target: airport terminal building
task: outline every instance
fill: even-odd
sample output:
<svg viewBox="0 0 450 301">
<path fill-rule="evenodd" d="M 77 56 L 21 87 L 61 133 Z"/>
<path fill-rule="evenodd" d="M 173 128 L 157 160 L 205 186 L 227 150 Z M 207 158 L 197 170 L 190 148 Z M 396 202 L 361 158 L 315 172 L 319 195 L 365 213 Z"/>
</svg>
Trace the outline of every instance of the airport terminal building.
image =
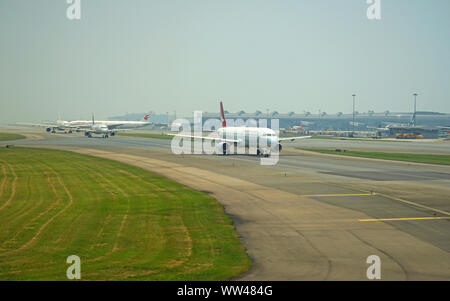
<svg viewBox="0 0 450 301">
<path fill-rule="evenodd" d="M 280 131 L 291 131 L 323 135 L 327 135 L 348 136 L 350 132 L 371 137 L 411 138 L 417 138 L 432 139 L 443 137 L 444 129 L 450 127 L 450 114 L 431 112 L 416 112 L 418 126 L 410 126 L 412 113 L 406 112 L 401 113 L 388 111 L 380 113 L 371 112 L 367 113 L 345 114 L 341 113 L 333 114 L 327 114 L 323 112 L 319 114 L 312 114 L 308 112 L 300 114 L 294 112 L 286 113 L 279 113 L 275 111 L 265 113 L 258 111 L 251 113 L 240 111 L 238 112 L 225 112 L 226 116 L 228 120 L 241 120 L 245 122 L 250 119 L 258 120 L 263 119 L 267 119 L 267 126 L 271 127 L 270 119 L 278 119 Z M 152 122 L 171 122 L 177 117 L 171 116 L 168 114 L 152 114 L 151 118 Z M 117 116 L 110 118 L 113 120 L 137 120 L 142 116 L 142 112 L 135 114 L 128 114 L 124 116 Z M 212 112 L 203 112 L 202 115 L 203 122 L 210 118 L 220 119 L 220 113 Z M 193 116 L 184 116 L 183 118 L 193 122 Z"/>
</svg>

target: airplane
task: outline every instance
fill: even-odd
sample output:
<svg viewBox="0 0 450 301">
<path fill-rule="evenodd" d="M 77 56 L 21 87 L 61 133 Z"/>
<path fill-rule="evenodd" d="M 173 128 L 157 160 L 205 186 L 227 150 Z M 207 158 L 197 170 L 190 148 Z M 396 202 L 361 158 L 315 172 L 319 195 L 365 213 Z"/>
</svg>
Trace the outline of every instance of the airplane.
<svg viewBox="0 0 450 301">
<path fill-rule="evenodd" d="M 106 125 L 109 129 L 134 129 L 146 126 L 151 124 L 149 120 L 151 114 L 147 114 L 143 117 L 143 121 L 113 121 L 109 120 L 105 121 L 95 121 L 95 123 L 100 124 Z M 91 126 L 91 121 L 81 120 L 75 120 L 77 121 L 72 121 L 71 124 L 73 126 L 87 127 Z"/>
<path fill-rule="evenodd" d="M 59 120 L 40 123 L 24 123 L 18 122 L 13 125 L 24 126 L 37 127 L 41 127 L 45 128 L 47 132 L 56 133 L 56 131 L 63 131 L 66 133 L 71 133 L 75 130 L 77 130 L 77 126 L 72 126 L 70 121 L 61 120 L 57 119 Z"/>
<path fill-rule="evenodd" d="M 302 130 L 303 128 L 302 124 L 300 123 L 301 124 L 292 126 L 292 129 L 295 130 Z"/>
<path fill-rule="evenodd" d="M 349 124 L 352 126 L 363 126 L 366 124 L 363 123 L 350 121 Z"/>
<path fill-rule="evenodd" d="M 149 120 L 151 114 L 146 114 L 143 119 L 143 121 L 94 121 L 94 116 L 92 121 L 85 120 L 67 121 L 62 120 L 58 120 L 54 122 L 46 122 L 38 124 L 30 123 L 15 123 L 18 125 L 26 126 L 30 126 L 45 127 L 47 132 L 56 133 L 56 131 L 63 131 L 66 133 L 71 133 L 74 131 L 79 132 L 84 131 L 86 136 L 89 136 L 89 133 L 94 133 L 101 134 L 107 137 L 114 136 L 117 131 L 134 129 L 146 126 L 152 124 Z"/>
<path fill-rule="evenodd" d="M 85 136 L 92 137 L 92 134 L 99 134 L 106 138 L 110 136 L 115 136 L 115 132 L 139 128 L 150 124 L 149 119 L 151 114 L 147 114 L 143 117 L 144 121 L 95 121 L 93 114 L 92 117 L 92 122 L 88 124 L 84 121 L 73 121 L 72 125 L 78 126 L 79 128 L 84 129 Z"/>
<path fill-rule="evenodd" d="M 83 120 L 83 125 L 84 131 L 85 136 L 89 137 L 90 139 L 92 136 L 92 134 L 99 134 L 103 136 L 103 138 L 107 138 L 111 135 L 112 136 L 114 136 L 113 132 L 108 127 L 108 126 L 102 123 L 95 122 L 94 115 L 92 115 L 92 122 L 88 128 L 86 128 L 86 125 Z"/>
<path fill-rule="evenodd" d="M 298 124 L 300 125 L 295 125 L 291 127 L 291 129 L 296 130 L 301 130 L 305 127 L 307 127 L 312 125 L 315 123 L 306 121 L 302 121 Z"/>
<path fill-rule="evenodd" d="M 387 132 L 389 131 L 391 127 L 396 126 L 396 124 L 390 123 L 386 123 L 386 124 L 383 128 L 381 124 L 378 126 L 367 126 L 368 129 L 375 130 L 381 132 Z"/>
<path fill-rule="evenodd" d="M 311 138 L 311 136 L 300 136 L 296 137 L 280 138 L 275 131 L 269 128 L 261 127 L 248 127 L 244 126 L 236 127 L 227 127 L 227 124 L 224 112 L 222 100 L 220 104 L 221 121 L 222 127 L 218 129 L 208 136 L 199 136 L 182 134 L 168 133 L 167 135 L 182 137 L 215 141 L 218 151 L 224 155 L 230 154 L 231 145 L 233 144 L 237 147 L 238 143 L 244 142 L 245 147 L 249 147 L 250 141 L 256 141 L 257 146 L 256 149 L 256 155 L 259 156 L 269 157 L 272 151 L 277 151 L 281 152 L 282 146 L 280 142 L 287 141 L 293 141 L 299 139 Z M 243 141 L 237 138 L 242 137 L 246 141 Z M 235 140 L 227 137 L 237 137 Z"/>
<path fill-rule="evenodd" d="M 15 125 L 21 126 L 34 127 L 41 127 L 45 128 L 47 132 L 56 133 L 56 131 L 64 131 L 64 133 L 71 133 L 78 128 L 71 123 L 73 122 L 62 120 L 59 113 L 58 114 L 58 119 L 55 121 L 45 121 L 41 123 L 16 122 Z"/>
</svg>

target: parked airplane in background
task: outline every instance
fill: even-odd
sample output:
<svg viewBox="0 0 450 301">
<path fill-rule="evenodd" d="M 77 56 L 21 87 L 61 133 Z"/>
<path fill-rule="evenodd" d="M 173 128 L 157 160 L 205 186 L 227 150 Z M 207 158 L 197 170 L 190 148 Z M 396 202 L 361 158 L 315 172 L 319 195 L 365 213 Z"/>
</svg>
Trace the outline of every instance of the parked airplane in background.
<svg viewBox="0 0 450 301">
<path fill-rule="evenodd" d="M 14 125 L 23 126 L 38 127 L 42 127 L 46 129 L 47 132 L 56 133 L 56 131 L 63 131 L 67 133 L 71 133 L 79 127 L 75 126 L 72 126 L 70 121 L 58 120 L 57 120 L 53 122 L 45 122 L 37 124 L 38 123 L 22 123 L 18 122 Z"/>
<path fill-rule="evenodd" d="M 306 127 L 310 126 L 314 124 L 313 122 L 303 121 L 301 121 L 299 125 L 296 125 L 292 126 L 292 129 L 295 130 L 303 130 L 305 126 Z"/>
<path fill-rule="evenodd" d="M 89 124 L 86 123 L 86 121 L 73 121 L 72 124 L 78 126 L 85 132 L 85 136 L 92 137 L 92 134 L 101 134 L 104 138 L 108 138 L 110 136 L 115 136 L 115 132 L 134 129 L 149 125 L 150 124 L 149 119 L 151 114 L 147 114 L 143 117 L 144 121 L 95 121 L 94 116 L 92 116 L 92 122 Z"/>
<path fill-rule="evenodd" d="M 95 121 L 96 124 L 101 124 L 107 126 L 109 130 L 122 129 L 134 129 L 146 126 L 151 124 L 149 120 L 151 114 L 147 114 L 143 117 L 143 121 L 113 121 L 109 120 L 105 121 Z M 91 121 L 83 120 L 79 120 L 77 121 L 72 121 L 71 124 L 73 126 L 79 126 L 80 128 L 88 126 L 89 128 L 92 124 L 93 123 Z"/>
<path fill-rule="evenodd" d="M 146 114 L 142 121 L 95 121 L 93 116 L 92 121 L 86 120 L 66 121 L 62 120 L 58 120 L 54 122 L 45 122 L 40 124 L 24 123 L 18 123 L 16 125 L 45 127 L 47 132 L 56 133 L 56 131 L 63 131 L 66 133 L 71 133 L 74 131 L 79 132 L 84 131 L 86 136 L 90 137 L 94 134 L 102 134 L 106 138 L 110 136 L 114 136 L 115 132 L 125 130 L 135 129 L 146 126 L 152 124 L 149 120 L 151 114 Z"/>
<path fill-rule="evenodd" d="M 350 121 L 350 123 L 349 121 L 350 126 L 355 126 L 360 127 L 358 126 L 362 126 L 366 125 L 363 123 Z"/>
<path fill-rule="evenodd" d="M 295 130 L 302 130 L 303 128 L 302 124 L 300 122 L 300 125 L 296 125 L 292 126 L 292 129 Z"/>
<path fill-rule="evenodd" d="M 250 147 L 250 141 L 256 141 L 256 155 L 268 157 L 272 151 L 277 151 L 281 152 L 282 146 L 280 142 L 285 141 L 293 141 L 299 139 L 311 138 L 311 136 L 303 136 L 284 138 L 280 138 L 275 131 L 269 128 L 261 127 L 248 127 L 244 126 L 236 127 L 227 127 L 227 125 L 222 102 L 220 102 L 220 107 L 222 127 L 208 136 L 199 136 L 183 134 L 167 134 L 173 136 L 201 139 L 215 141 L 219 153 L 226 155 L 230 154 L 231 147 L 234 143 L 235 147 L 242 142 L 245 147 Z"/>
</svg>

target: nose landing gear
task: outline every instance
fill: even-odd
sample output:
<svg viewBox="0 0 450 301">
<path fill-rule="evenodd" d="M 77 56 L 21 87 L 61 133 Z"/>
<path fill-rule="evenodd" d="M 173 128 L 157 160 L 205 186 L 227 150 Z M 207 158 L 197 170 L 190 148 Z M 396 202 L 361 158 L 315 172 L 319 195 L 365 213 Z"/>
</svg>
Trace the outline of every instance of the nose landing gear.
<svg viewBox="0 0 450 301">
<path fill-rule="evenodd" d="M 270 156 L 270 150 L 264 149 L 257 149 L 257 156 L 264 157 L 266 158 Z"/>
</svg>

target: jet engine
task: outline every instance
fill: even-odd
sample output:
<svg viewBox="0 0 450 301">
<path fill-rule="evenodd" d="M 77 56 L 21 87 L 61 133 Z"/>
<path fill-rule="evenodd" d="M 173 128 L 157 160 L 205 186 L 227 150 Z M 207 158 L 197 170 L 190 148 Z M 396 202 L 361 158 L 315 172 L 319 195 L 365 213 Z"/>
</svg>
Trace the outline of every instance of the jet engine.
<svg viewBox="0 0 450 301">
<path fill-rule="evenodd" d="M 222 142 L 217 144 L 217 153 L 219 154 L 226 155 L 230 154 L 230 144 L 225 142 Z"/>
</svg>

